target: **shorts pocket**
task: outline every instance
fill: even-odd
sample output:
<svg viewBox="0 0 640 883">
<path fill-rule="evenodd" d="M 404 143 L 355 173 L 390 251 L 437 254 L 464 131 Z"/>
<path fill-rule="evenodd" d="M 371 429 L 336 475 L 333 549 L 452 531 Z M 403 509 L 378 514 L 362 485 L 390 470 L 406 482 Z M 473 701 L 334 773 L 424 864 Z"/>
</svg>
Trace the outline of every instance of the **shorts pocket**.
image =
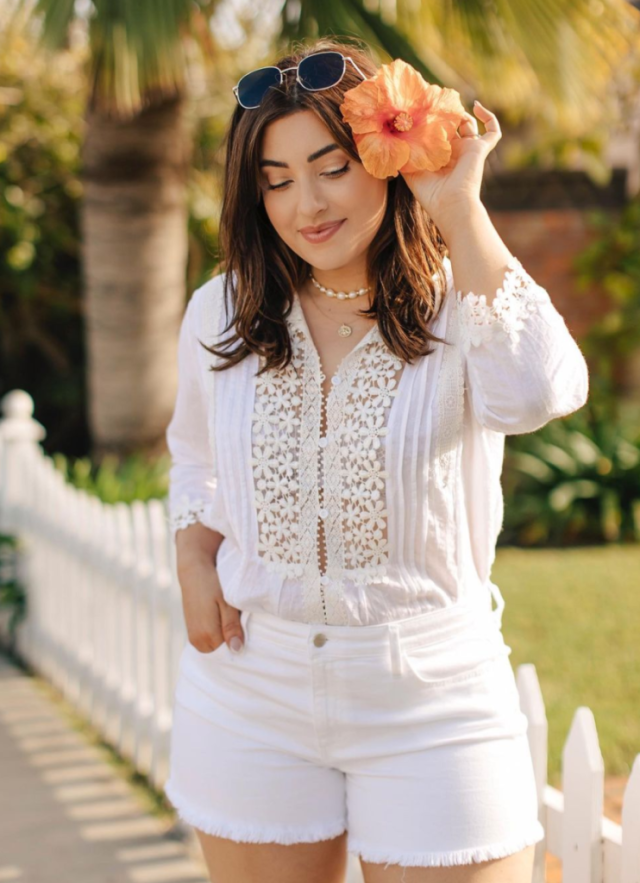
<svg viewBox="0 0 640 883">
<path fill-rule="evenodd" d="M 468 683 L 479 679 L 492 668 L 497 660 L 506 656 L 512 651 L 501 639 L 492 639 L 485 637 L 467 636 L 443 642 L 435 646 L 428 645 L 423 647 L 416 645 L 402 649 L 402 656 L 406 674 L 410 679 L 419 681 L 427 689 L 442 689 Z"/>
<path fill-rule="evenodd" d="M 226 648 L 229 649 L 227 643 L 224 641 L 212 651 L 199 651 L 188 639 L 186 645 L 187 652 L 195 657 L 203 659 L 210 659 L 219 654 Z"/>
<path fill-rule="evenodd" d="M 189 676 L 194 672 L 198 673 L 202 676 L 207 676 L 210 678 L 214 676 L 214 672 L 218 671 L 220 665 L 231 652 L 224 641 L 216 648 L 212 651 L 208 652 L 201 652 L 187 639 L 184 648 L 180 663 L 180 670 Z"/>
</svg>

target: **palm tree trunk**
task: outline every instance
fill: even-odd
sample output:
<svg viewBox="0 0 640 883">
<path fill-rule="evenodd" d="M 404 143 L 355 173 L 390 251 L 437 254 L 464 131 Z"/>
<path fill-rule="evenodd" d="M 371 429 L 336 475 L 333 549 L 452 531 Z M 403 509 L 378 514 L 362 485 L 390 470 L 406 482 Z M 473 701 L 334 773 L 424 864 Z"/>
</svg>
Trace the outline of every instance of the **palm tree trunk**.
<svg viewBox="0 0 640 883">
<path fill-rule="evenodd" d="M 82 178 L 84 190 L 81 217 L 89 415 L 94 457 L 99 460 L 106 453 L 125 455 L 136 449 L 158 454 L 165 449 L 164 433 L 172 412 L 176 391 L 176 351 L 179 326 L 184 309 L 188 230 L 186 183 L 192 143 L 182 98 L 148 110 L 127 121 L 109 119 L 89 110 L 87 115 Z"/>
</svg>

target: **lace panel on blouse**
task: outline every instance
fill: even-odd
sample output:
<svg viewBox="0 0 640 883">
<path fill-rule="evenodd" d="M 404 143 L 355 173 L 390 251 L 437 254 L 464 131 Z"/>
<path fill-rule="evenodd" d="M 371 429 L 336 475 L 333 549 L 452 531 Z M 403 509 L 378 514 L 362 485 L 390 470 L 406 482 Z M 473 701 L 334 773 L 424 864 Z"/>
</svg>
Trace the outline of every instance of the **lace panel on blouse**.
<svg viewBox="0 0 640 883">
<path fill-rule="evenodd" d="M 285 370 L 265 372 L 257 378 L 252 428 L 252 462 L 258 529 L 258 552 L 269 569 L 301 580 L 308 622 L 348 623 L 341 585 L 345 577 L 361 585 L 371 580 L 384 581 L 389 556 L 387 526 L 385 452 L 384 438 L 391 404 L 396 394 L 403 363 L 384 345 L 376 326 L 343 360 L 334 377 L 326 402 L 322 390 L 323 376 L 316 349 L 308 339 L 297 305 L 291 315 L 292 360 Z M 321 432 L 326 415 L 326 435 Z"/>
<path fill-rule="evenodd" d="M 536 283 L 523 267 L 518 258 L 512 257 L 508 263 L 503 282 L 503 287 L 499 288 L 492 303 L 487 305 L 485 294 L 477 295 L 471 292 L 463 296 L 461 291 L 455 292 L 460 318 L 460 346 L 466 354 L 472 346 L 478 346 L 494 339 L 506 339 L 513 348 L 519 340 L 519 331 L 523 328 L 527 315 L 536 311 L 540 303 L 549 303 L 550 299 L 546 290 Z"/>
</svg>

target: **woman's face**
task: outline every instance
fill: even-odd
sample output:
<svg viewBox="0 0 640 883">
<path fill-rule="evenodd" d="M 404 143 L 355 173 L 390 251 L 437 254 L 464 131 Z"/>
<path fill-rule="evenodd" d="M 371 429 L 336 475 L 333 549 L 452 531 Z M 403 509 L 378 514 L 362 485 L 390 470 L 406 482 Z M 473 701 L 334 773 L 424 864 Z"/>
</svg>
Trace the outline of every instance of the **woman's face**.
<svg viewBox="0 0 640 883">
<path fill-rule="evenodd" d="M 268 125 L 264 133 L 260 161 L 263 199 L 266 212 L 276 232 L 287 245 L 313 268 L 327 271 L 341 270 L 340 276 L 356 285 L 363 283 L 367 250 L 383 220 L 387 199 L 388 182 L 371 176 L 360 162 L 356 162 L 335 142 L 331 132 L 312 111 L 301 111 L 279 119 Z M 330 222 L 342 222 L 332 235 L 322 241 L 313 241 L 302 233 L 304 228 L 324 225 Z"/>
</svg>

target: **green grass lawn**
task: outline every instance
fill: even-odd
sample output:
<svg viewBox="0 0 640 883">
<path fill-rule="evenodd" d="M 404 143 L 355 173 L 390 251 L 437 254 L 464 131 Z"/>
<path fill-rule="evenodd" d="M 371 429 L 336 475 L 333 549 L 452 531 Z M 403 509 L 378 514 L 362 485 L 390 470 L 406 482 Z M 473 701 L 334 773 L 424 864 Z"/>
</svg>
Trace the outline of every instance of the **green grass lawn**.
<svg viewBox="0 0 640 883">
<path fill-rule="evenodd" d="M 548 782 L 557 787 L 561 786 L 561 753 L 577 706 L 588 706 L 594 714 L 606 774 L 628 775 L 640 745 L 640 546 L 608 545 L 548 550 L 530 550 L 507 547 L 499 548 L 491 579 L 500 589 L 506 604 L 503 616 L 503 631 L 506 641 L 512 648 L 510 659 L 514 668 L 525 662 L 535 664 L 544 699 L 549 726 Z"/>
</svg>

